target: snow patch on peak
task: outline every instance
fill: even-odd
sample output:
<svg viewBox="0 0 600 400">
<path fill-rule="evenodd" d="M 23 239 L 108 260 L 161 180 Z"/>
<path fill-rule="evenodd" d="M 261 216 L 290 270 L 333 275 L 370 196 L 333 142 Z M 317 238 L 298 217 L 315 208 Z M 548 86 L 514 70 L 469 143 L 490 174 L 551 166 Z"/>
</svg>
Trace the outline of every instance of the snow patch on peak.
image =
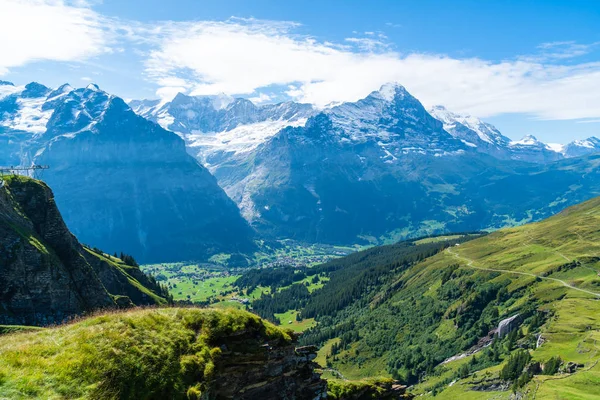
<svg viewBox="0 0 600 400">
<path fill-rule="evenodd" d="M 45 102 L 45 98 L 18 98 L 17 103 L 20 108 L 12 120 L 8 120 L 5 125 L 15 130 L 31 132 L 35 134 L 42 134 L 46 129 L 46 125 L 54 110 L 44 110 L 43 106 Z"/>
<path fill-rule="evenodd" d="M 75 89 L 70 85 L 71 84 L 66 83 L 62 85 L 55 91 L 63 93 L 67 93 Z"/>
<path fill-rule="evenodd" d="M 441 105 L 435 105 L 428 110 L 431 115 L 443 123 L 445 130 L 454 135 L 458 124 L 462 125 L 467 128 L 476 133 L 479 138 L 483 141 L 491 144 L 504 145 L 508 143 L 509 139 L 505 138 L 495 127 L 475 117 L 468 114 L 459 114 L 450 111 Z"/>
<path fill-rule="evenodd" d="M 564 145 L 563 144 L 555 143 L 547 143 L 546 146 L 549 150 L 559 153 L 562 153 L 564 149 Z"/>
<path fill-rule="evenodd" d="M 74 90 L 73 86 L 72 88 L 68 83 L 65 83 L 55 90 L 50 93 L 47 97 L 48 100 L 52 100 L 64 95 L 68 94 Z"/>
<path fill-rule="evenodd" d="M 395 97 L 398 90 L 405 91 L 405 90 L 404 86 L 403 86 L 398 83 L 394 82 L 390 82 L 381 86 L 381 87 L 377 93 L 381 96 L 380 97 L 387 101 L 393 101 Z"/>
<path fill-rule="evenodd" d="M 231 96 L 224 93 L 223 93 L 209 97 L 211 98 L 212 105 L 215 110 L 217 110 L 226 109 L 230 104 L 234 102 L 235 98 Z"/>
<path fill-rule="evenodd" d="M 210 170 L 211 166 L 211 156 L 220 153 L 230 153 L 241 154 L 250 152 L 288 126 L 295 127 L 305 126 L 308 118 L 299 118 L 293 121 L 279 120 L 268 120 L 245 125 L 241 125 L 233 129 L 220 132 L 205 132 L 195 131 L 187 135 L 183 135 L 187 143 L 190 148 L 198 148 L 201 154 L 201 160 Z"/>
<path fill-rule="evenodd" d="M 588 148 L 592 149 L 595 148 L 600 147 L 600 140 L 593 136 L 591 137 L 586 139 L 578 140 L 573 141 L 572 144 L 576 146 Z"/>
<path fill-rule="evenodd" d="M 86 89 L 94 91 L 100 91 L 100 89 L 98 85 L 94 83 L 91 83 L 86 86 Z"/>
<path fill-rule="evenodd" d="M 0 99 L 23 91 L 24 87 L 23 86 L 5 85 L 0 85 Z"/>
<path fill-rule="evenodd" d="M 521 140 L 517 141 L 513 141 L 509 144 L 512 146 L 519 146 L 517 145 L 526 146 L 534 146 L 542 144 L 535 136 L 531 135 L 525 135 Z"/>
</svg>

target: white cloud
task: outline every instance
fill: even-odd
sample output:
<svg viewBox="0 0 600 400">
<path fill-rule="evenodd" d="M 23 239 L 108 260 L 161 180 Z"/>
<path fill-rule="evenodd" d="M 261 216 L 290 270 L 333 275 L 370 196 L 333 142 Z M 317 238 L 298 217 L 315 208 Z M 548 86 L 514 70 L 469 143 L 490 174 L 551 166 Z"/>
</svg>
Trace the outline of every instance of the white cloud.
<svg viewBox="0 0 600 400">
<path fill-rule="evenodd" d="M 538 46 L 540 53 L 537 57 L 538 60 L 559 60 L 579 57 L 588 54 L 596 47 L 600 45 L 600 42 L 585 44 L 577 43 L 573 41 L 561 41 L 557 42 L 551 42 L 543 43 Z M 535 55 L 532 59 L 536 59 Z"/>
<path fill-rule="evenodd" d="M 0 0 L 0 39 L 0 71 L 0 75 L 8 73 L 9 69 L 35 61 L 51 60 L 56 61 L 77 61 L 110 51 L 107 41 L 107 33 L 104 20 L 80 1 L 76 4 L 70 5 L 60 0 Z"/>
<path fill-rule="evenodd" d="M 252 97 L 249 98 L 249 100 L 256 104 L 260 104 L 272 100 L 272 98 L 271 96 L 264 93 L 259 93 L 258 96 Z"/>
<path fill-rule="evenodd" d="M 146 64 L 146 73 L 150 80 L 160 83 L 177 76 L 183 80 L 175 85 L 162 85 L 162 90 L 171 93 L 177 88 L 184 88 L 192 94 L 256 94 L 263 87 L 281 87 L 281 91 L 297 100 L 323 106 L 332 102 L 358 100 L 388 81 L 398 81 L 426 105 L 443 104 L 454 110 L 485 117 L 506 113 L 529 113 L 541 119 L 575 119 L 600 117 L 600 63 L 574 64 L 563 65 L 531 59 L 518 59 L 496 62 L 476 58 L 460 59 L 442 55 L 414 53 L 402 54 L 389 50 L 381 35 L 379 39 L 365 38 L 348 38 L 345 45 L 321 42 L 311 37 L 293 34 L 297 25 L 293 23 L 236 19 L 222 22 L 166 23 L 154 30 L 155 49 L 150 52 Z M 561 53 L 575 55 L 584 50 L 570 41 L 568 44 L 542 44 L 543 51 L 569 47 Z"/>
<path fill-rule="evenodd" d="M 381 40 L 375 39 L 371 37 L 367 38 L 363 38 L 355 37 L 345 38 L 345 41 L 353 44 L 357 46 L 361 50 L 367 52 L 385 51 L 390 48 L 390 44 L 383 41 L 387 37 L 381 37 L 380 35 Z"/>
<path fill-rule="evenodd" d="M 443 104 L 451 109 L 484 117 L 507 113 L 529 113 L 541 119 L 600 119 L 600 62 L 574 63 L 577 57 L 591 52 L 599 43 L 556 42 L 541 44 L 534 55 L 502 61 L 492 61 L 475 58 L 455 58 L 436 54 L 395 52 L 384 34 L 378 31 L 358 33 L 340 43 L 321 41 L 309 36 L 296 34 L 298 23 L 235 18 L 225 21 L 163 22 L 149 24 L 133 21 L 123 22 L 97 14 L 82 0 L 0 0 L 0 37 L 11 40 L 0 40 L 0 75 L 25 64 L 43 60 L 78 62 L 107 52 L 124 57 L 133 56 L 144 59 L 144 75 L 158 86 L 157 95 L 165 100 L 178 93 L 247 95 L 257 101 L 267 101 L 265 92 L 273 99 L 285 94 L 296 100 L 323 106 L 332 102 L 355 101 L 389 81 L 398 81 L 426 105 Z M 87 60 L 86 64 L 95 65 L 94 60 Z"/>
<path fill-rule="evenodd" d="M 386 22 L 385 25 L 392 28 L 401 28 L 402 26 L 401 24 L 389 22 Z"/>
</svg>

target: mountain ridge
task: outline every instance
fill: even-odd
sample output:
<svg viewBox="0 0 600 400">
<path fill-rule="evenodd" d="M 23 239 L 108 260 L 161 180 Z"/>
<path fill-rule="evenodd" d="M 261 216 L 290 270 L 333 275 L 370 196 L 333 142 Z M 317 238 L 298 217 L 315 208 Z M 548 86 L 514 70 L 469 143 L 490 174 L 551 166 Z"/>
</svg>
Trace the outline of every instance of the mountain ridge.
<svg viewBox="0 0 600 400">
<path fill-rule="evenodd" d="M 55 204 L 52 191 L 42 182 L 19 176 L 2 177 L 0 192 L 0 276 L 2 283 L 0 290 L 0 324 L 41 325 L 60 323 L 71 318 L 100 309 L 124 308 L 136 305 L 167 304 L 169 294 L 144 274 L 134 265 L 126 265 L 120 260 L 93 249 L 83 247 L 67 228 Z"/>
<path fill-rule="evenodd" d="M 111 252 L 128 251 L 142 261 L 158 261 L 202 260 L 221 252 L 251 252 L 254 247 L 252 230 L 241 217 L 236 206 L 220 188 L 212 175 L 196 160 L 187 153 L 184 142 L 175 134 L 135 114 L 123 100 L 100 90 L 96 85 L 75 89 L 65 84 L 55 91 L 38 84 L 31 84 L 0 99 L 0 110 L 5 110 L 0 137 L 8 146 L 0 150 L 0 163 L 10 165 L 38 163 L 52 166 L 44 174 L 44 178 L 53 188 L 68 226 L 84 241 Z M 22 97 L 25 91 L 41 97 Z"/>
</svg>

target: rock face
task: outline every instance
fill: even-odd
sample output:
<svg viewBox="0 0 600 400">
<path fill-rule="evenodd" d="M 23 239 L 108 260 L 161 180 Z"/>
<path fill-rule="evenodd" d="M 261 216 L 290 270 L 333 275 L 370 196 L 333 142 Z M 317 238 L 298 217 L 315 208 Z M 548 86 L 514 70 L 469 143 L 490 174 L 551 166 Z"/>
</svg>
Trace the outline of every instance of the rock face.
<svg viewBox="0 0 600 400">
<path fill-rule="evenodd" d="M 42 178 L 54 189 L 57 203 L 70 229 L 82 241 L 111 253 L 123 251 L 143 262 L 158 262 L 205 259 L 216 253 L 250 252 L 254 248 L 252 230 L 241 216 L 237 207 L 218 185 L 214 177 L 187 152 L 184 141 L 176 135 L 137 115 L 119 98 L 108 94 L 92 84 L 85 88 L 74 89 L 66 84 L 55 90 L 33 83 L 23 88 L 7 86 L 4 98 L 0 92 L 0 146 L 5 142 L 12 145 L 0 150 L 0 164 L 25 164 L 33 162 L 52 166 Z"/>
<path fill-rule="evenodd" d="M 297 348 L 293 345 L 277 346 L 264 345 L 258 351 L 238 351 L 248 347 L 243 345 L 244 338 L 229 338 L 227 346 L 223 345 L 224 350 L 222 359 L 219 365 L 219 379 L 215 380 L 211 390 L 211 394 L 216 394 L 219 399 L 251 400 L 256 399 L 310 400 L 326 398 L 327 385 L 313 369 L 319 366 L 313 361 L 316 356 L 317 348 L 312 346 Z"/>
<path fill-rule="evenodd" d="M 501 338 L 518 328 L 521 321 L 521 318 L 519 314 L 513 316 L 500 321 L 497 330 L 498 337 Z"/>
<path fill-rule="evenodd" d="M 11 177 L 4 180 L 4 184 L 0 190 L 0 324 L 43 325 L 58 323 L 74 316 L 98 309 L 113 308 L 132 305 L 154 304 L 166 301 L 160 295 L 157 287 L 137 268 L 125 266 L 83 247 L 67 228 L 56 206 L 52 192 L 45 184 L 24 177 Z"/>
</svg>

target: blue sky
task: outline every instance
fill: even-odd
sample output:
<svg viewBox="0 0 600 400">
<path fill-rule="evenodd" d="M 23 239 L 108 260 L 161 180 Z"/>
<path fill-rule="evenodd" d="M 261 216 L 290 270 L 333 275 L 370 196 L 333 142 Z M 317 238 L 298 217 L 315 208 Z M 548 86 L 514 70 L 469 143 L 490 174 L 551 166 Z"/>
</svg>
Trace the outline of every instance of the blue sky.
<svg viewBox="0 0 600 400">
<path fill-rule="evenodd" d="M 263 102 L 291 99 L 322 105 L 359 99 L 389 80 L 399 81 L 427 106 L 441 103 L 454 111 L 472 114 L 494 124 L 513 140 L 530 133 L 547 142 L 563 142 L 600 134 L 600 28 L 600 1 L 299 1 L 192 1 L 136 0 L 120 1 L 0 0 L 0 36 L 13 39 L 0 42 L 0 78 L 22 84 L 35 80 L 54 87 L 66 82 L 82 87 L 92 80 L 105 90 L 126 98 L 171 98 L 178 90 L 191 94 L 230 93 Z"/>
</svg>

